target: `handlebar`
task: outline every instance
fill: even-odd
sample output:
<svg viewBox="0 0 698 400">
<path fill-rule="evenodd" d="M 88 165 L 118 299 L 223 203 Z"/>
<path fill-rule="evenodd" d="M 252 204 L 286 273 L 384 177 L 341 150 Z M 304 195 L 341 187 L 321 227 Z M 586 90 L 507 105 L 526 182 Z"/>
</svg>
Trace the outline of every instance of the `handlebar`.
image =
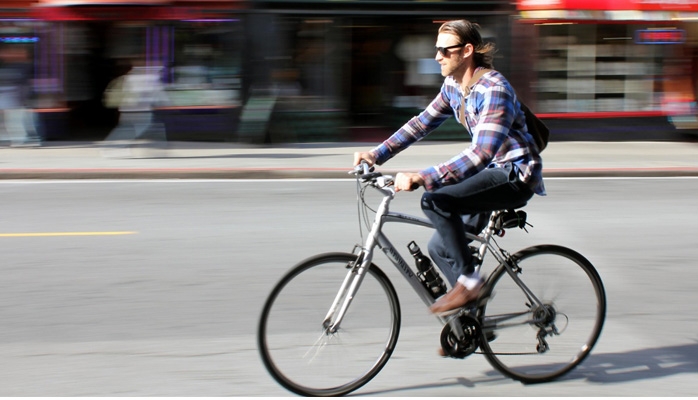
<svg viewBox="0 0 698 400">
<path fill-rule="evenodd" d="M 366 161 L 362 161 L 357 165 L 355 166 L 353 170 L 348 173 L 351 174 L 358 175 L 362 180 L 367 181 L 374 179 L 374 178 L 383 175 L 378 172 L 374 172 L 375 170 L 374 166 L 369 165 Z"/>
<path fill-rule="evenodd" d="M 394 177 L 389 175 L 384 175 L 380 172 L 375 172 L 375 168 L 364 161 L 355 166 L 353 170 L 348 173 L 350 174 L 357 175 L 362 181 L 374 185 L 379 184 L 377 185 L 381 187 L 392 186 L 394 183 Z M 411 186 L 410 190 L 415 190 L 419 188 L 419 184 L 413 183 Z"/>
<path fill-rule="evenodd" d="M 374 166 L 370 166 L 367 162 L 363 161 L 355 166 L 353 170 L 348 173 L 355 175 L 363 182 L 368 183 L 374 186 L 383 187 L 392 186 L 394 182 L 393 176 L 388 175 L 384 175 L 380 172 L 376 172 Z"/>
</svg>

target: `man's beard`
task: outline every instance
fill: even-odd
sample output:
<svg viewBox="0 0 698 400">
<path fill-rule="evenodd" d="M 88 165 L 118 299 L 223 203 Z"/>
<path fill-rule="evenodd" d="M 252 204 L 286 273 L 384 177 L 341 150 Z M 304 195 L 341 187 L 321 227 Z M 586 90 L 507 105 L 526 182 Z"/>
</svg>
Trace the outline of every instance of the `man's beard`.
<svg viewBox="0 0 698 400">
<path fill-rule="evenodd" d="M 444 77 L 451 76 L 457 71 L 465 64 L 466 58 L 460 58 L 458 63 L 455 65 L 450 65 L 452 64 L 447 65 L 448 69 L 443 69 L 442 67 L 442 76 Z"/>
</svg>

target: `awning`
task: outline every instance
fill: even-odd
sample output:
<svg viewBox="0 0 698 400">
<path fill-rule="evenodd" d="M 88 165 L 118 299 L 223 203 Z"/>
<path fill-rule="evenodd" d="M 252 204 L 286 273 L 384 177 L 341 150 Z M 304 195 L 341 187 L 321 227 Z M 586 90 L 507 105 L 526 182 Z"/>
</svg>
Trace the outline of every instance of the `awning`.
<svg viewBox="0 0 698 400">
<path fill-rule="evenodd" d="M 520 10 L 621 10 L 654 11 L 698 11 L 698 0 L 518 0 L 517 7 Z"/>
<path fill-rule="evenodd" d="M 522 18 L 543 20 L 552 19 L 585 20 L 622 20 L 655 21 L 698 20 L 698 0 L 517 0 L 517 7 Z"/>
<path fill-rule="evenodd" d="M 46 21 L 107 21 L 111 20 L 132 21 L 171 20 L 204 20 L 212 18 L 229 11 L 242 8 L 246 1 L 241 0 L 228 0 L 222 7 L 220 1 L 180 2 L 172 0 L 105 0 L 99 1 L 91 0 L 40 0 L 34 4 L 32 12 L 34 18 Z"/>
<path fill-rule="evenodd" d="M 442 19 L 451 18 L 455 15 L 472 17 L 486 15 L 510 15 L 515 11 L 513 2 L 506 0 L 372 0 L 300 0 L 296 1 L 286 0 L 252 0 L 248 2 L 254 11 L 260 13 L 289 14 L 318 15 L 385 16 L 409 16 L 428 17 Z"/>
<path fill-rule="evenodd" d="M 0 15 L 3 20 L 14 19 L 22 20 L 23 19 L 31 19 L 32 17 L 30 12 L 32 5 L 36 2 L 33 0 L 14 0 L 12 1 L 0 1 Z"/>
<path fill-rule="evenodd" d="M 170 3 L 170 0 L 39 0 L 35 3 L 40 6 L 65 6 L 108 5 L 160 5 Z"/>
</svg>

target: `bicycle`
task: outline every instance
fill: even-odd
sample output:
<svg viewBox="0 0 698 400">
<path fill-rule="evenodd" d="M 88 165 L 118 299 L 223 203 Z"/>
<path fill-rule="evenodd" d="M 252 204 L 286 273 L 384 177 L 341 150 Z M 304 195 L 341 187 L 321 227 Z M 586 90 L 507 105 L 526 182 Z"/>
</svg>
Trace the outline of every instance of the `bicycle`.
<svg viewBox="0 0 698 400">
<path fill-rule="evenodd" d="M 257 333 L 258 348 L 266 369 L 280 385 L 297 394 L 309 396 L 337 396 L 347 394 L 363 386 L 379 373 L 393 353 L 399 336 L 401 312 L 396 290 L 386 274 L 372 262 L 375 248 L 380 247 L 427 307 L 447 289 L 436 270 L 419 267 L 413 270 L 382 232 L 383 224 L 398 222 L 434 229 L 430 220 L 388 210 L 395 193 L 392 176 L 380 174 L 362 163 L 351 172 L 356 175 L 360 218 L 369 226 L 368 211 L 376 213 L 363 245 L 356 245 L 351 253 L 325 253 L 301 261 L 287 272 L 273 288 L 263 307 Z M 479 235 L 467 235 L 477 245 L 471 246 L 479 272 L 487 253 L 499 264 L 487 275 L 479 300 L 453 312 L 435 317 L 443 326 L 440 339 L 442 348 L 449 357 L 464 358 L 480 350 L 494 368 L 510 378 L 526 383 L 548 382 L 568 373 L 587 357 L 600 336 L 606 313 L 606 298 L 602 280 L 593 265 L 579 253 L 568 248 L 551 244 L 532 246 L 511 254 L 498 245 L 495 236 L 503 236 L 505 229 L 530 227 L 522 207 L 492 212 L 486 227 Z M 382 199 L 377 209 L 373 211 L 364 200 L 367 187 L 382 193 Z M 424 257 L 412 241 L 409 252 Z"/>
</svg>

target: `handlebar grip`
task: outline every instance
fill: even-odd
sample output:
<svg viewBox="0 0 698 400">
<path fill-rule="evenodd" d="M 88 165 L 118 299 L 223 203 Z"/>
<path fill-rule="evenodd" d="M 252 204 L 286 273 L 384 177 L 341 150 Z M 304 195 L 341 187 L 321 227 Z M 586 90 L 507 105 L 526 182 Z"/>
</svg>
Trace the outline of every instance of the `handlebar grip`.
<svg viewBox="0 0 698 400">
<path fill-rule="evenodd" d="M 410 187 L 410 190 L 413 191 L 419 188 L 420 186 L 420 185 L 416 183 L 412 183 Z"/>
</svg>

